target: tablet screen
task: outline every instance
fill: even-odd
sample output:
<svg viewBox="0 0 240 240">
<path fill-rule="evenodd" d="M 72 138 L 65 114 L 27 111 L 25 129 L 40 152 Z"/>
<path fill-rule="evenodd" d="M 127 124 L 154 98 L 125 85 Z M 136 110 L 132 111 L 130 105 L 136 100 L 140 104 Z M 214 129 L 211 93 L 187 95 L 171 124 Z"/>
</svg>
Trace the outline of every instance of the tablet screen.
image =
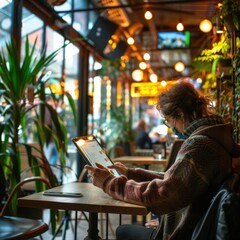
<svg viewBox="0 0 240 240">
<path fill-rule="evenodd" d="M 100 145 L 94 136 L 86 136 L 82 137 L 77 137 L 72 139 L 73 142 L 77 148 L 86 160 L 88 164 L 89 164 L 95 167 L 96 166 L 96 162 L 106 167 L 112 165 L 113 165 L 113 163 L 109 157 L 107 155 L 104 150 Z M 119 176 L 118 172 L 115 170 L 111 170 L 113 169 L 109 170 L 116 176 Z"/>
</svg>

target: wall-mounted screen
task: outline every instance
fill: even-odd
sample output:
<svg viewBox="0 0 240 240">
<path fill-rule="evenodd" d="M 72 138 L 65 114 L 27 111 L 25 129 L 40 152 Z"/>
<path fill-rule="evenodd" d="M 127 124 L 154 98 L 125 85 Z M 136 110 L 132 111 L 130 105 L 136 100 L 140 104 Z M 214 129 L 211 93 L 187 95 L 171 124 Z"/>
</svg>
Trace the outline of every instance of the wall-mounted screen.
<svg viewBox="0 0 240 240">
<path fill-rule="evenodd" d="M 171 48 L 188 48 L 190 44 L 190 32 L 158 32 L 158 49 Z"/>
</svg>

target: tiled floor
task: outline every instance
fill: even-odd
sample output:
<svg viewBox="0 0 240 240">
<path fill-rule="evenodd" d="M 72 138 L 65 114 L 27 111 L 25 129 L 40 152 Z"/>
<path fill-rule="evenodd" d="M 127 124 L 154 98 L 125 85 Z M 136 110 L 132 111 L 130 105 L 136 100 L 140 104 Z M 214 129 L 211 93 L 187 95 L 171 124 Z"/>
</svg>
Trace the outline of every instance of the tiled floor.
<svg viewBox="0 0 240 240">
<path fill-rule="evenodd" d="M 116 239 L 115 236 L 115 232 L 116 228 L 119 224 L 119 215 L 117 214 L 109 214 L 108 231 L 108 239 L 106 236 L 106 214 L 99 214 L 98 219 L 99 217 L 98 231 L 99 229 L 99 236 L 103 239 L 107 239 L 112 240 Z M 82 240 L 87 236 L 88 224 L 87 220 L 85 218 L 82 213 L 78 213 L 77 233 L 77 240 Z M 65 239 L 68 240 L 74 240 L 74 222 L 75 212 L 72 212 L 71 216 L 72 220 L 68 222 L 68 226 Z M 131 216 L 127 215 L 122 215 L 122 224 L 132 223 L 131 222 Z M 53 239 L 53 235 L 48 231 L 42 235 L 42 239 L 44 240 L 48 240 Z M 44 218 L 45 222 L 49 223 L 48 222 L 49 216 L 49 211 L 45 210 Z M 54 239 L 59 240 L 63 239 L 63 231 L 60 231 L 58 235 Z M 86 212 L 87 216 L 89 215 Z"/>
</svg>

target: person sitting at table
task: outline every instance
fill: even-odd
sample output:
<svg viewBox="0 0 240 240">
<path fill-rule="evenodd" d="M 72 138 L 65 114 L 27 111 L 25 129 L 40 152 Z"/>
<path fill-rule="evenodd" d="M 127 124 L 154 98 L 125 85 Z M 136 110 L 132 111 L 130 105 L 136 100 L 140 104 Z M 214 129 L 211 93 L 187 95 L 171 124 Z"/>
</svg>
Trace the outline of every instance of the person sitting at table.
<svg viewBox="0 0 240 240">
<path fill-rule="evenodd" d="M 136 128 L 134 129 L 135 135 L 135 139 L 137 147 L 137 148 L 144 149 L 151 149 L 152 147 L 152 142 L 147 131 L 147 126 L 146 122 L 142 119 L 140 119 L 137 124 Z"/>
<path fill-rule="evenodd" d="M 92 183 L 114 198 L 131 203 L 147 206 L 150 211 L 161 217 L 161 223 L 157 229 L 147 228 L 139 225 L 127 224 L 119 226 L 116 231 L 116 238 L 119 239 L 173 239 L 191 239 L 192 233 L 197 223 L 205 212 L 210 204 L 211 199 L 221 186 L 223 182 L 232 171 L 231 160 L 233 156 L 240 157 L 240 146 L 235 143 L 233 139 L 233 126 L 229 123 L 225 123 L 221 117 L 215 114 L 214 109 L 211 104 L 211 100 L 196 90 L 192 84 L 182 81 L 160 94 L 157 108 L 165 119 L 164 123 L 170 128 L 181 138 L 185 139 L 177 155 L 175 163 L 164 173 L 157 173 L 143 169 L 136 169 L 128 168 L 119 162 L 110 167 L 115 169 L 123 175 L 115 178 L 107 169 L 100 165 L 96 167 L 86 166 L 92 178 Z"/>
</svg>

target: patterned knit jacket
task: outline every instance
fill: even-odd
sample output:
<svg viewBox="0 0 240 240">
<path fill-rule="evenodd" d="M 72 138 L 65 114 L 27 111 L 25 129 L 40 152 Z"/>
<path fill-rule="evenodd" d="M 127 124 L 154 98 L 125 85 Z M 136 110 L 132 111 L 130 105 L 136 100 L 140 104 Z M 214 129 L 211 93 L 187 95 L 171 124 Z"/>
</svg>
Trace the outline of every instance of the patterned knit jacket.
<svg viewBox="0 0 240 240">
<path fill-rule="evenodd" d="M 219 188 L 228 174 L 232 171 L 231 164 L 232 153 L 236 154 L 240 153 L 239 146 L 234 143 L 233 138 L 233 130 L 231 124 L 224 124 L 221 118 L 216 116 L 212 116 L 196 120 L 189 125 L 184 134 L 187 138 L 182 145 L 174 163 L 166 173 L 158 173 L 137 168 L 135 169 L 128 169 L 127 177 L 123 176 L 118 177 L 108 176 L 105 180 L 102 187 L 104 191 L 114 198 L 131 203 L 147 206 L 149 210 L 158 215 L 161 215 L 162 223 L 157 238 L 165 240 L 171 239 L 178 240 L 186 240 L 191 239 L 192 232 L 196 224 L 208 207 L 210 200 Z"/>
</svg>

